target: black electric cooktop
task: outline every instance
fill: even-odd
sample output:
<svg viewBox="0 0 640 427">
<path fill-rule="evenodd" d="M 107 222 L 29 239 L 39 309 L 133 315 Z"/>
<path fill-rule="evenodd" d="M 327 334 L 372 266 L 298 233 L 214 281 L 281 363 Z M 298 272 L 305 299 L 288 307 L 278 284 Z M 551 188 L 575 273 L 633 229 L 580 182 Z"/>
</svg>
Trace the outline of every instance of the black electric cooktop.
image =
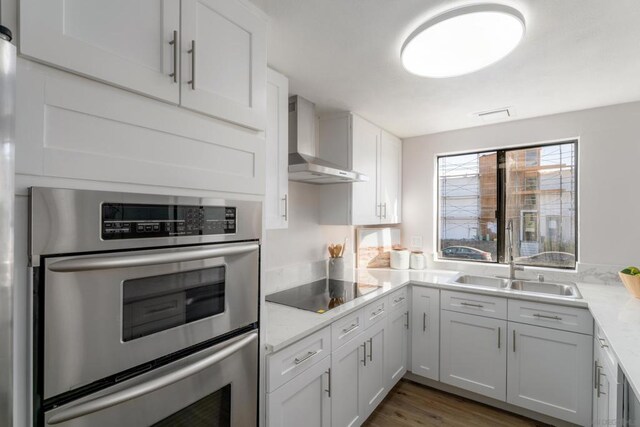
<svg viewBox="0 0 640 427">
<path fill-rule="evenodd" d="M 329 310 L 375 290 L 380 286 L 330 279 L 322 279 L 317 281 L 275 293 L 266 296 L 266 301 L 277 303 L 293 307 L 318 313 L 324 313 Z"/>
</svg>

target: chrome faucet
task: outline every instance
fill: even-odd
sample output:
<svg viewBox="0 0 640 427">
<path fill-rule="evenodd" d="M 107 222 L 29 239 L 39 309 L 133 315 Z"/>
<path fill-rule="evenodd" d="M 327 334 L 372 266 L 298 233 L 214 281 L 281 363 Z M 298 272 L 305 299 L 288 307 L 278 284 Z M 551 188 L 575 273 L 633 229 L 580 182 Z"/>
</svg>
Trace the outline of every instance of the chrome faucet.
<svg viewBox="0 0 640 427">
<path fill-rule="evenodd" d="M 508 247 L 509 276 L 510 281 L 516 279 L 515 271 L 524 271 L 524 266 L 516 266 L 513 255 L 513 220 L 509 218 L 507 225 Z"/>
</svg>

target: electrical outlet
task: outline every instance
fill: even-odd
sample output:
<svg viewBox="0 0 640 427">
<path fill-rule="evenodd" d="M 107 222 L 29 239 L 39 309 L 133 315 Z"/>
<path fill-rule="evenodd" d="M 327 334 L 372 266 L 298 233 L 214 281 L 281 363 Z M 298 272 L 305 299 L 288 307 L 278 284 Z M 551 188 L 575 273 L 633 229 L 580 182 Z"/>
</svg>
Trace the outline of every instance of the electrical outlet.
<svg viewBox="0 0 640 427">
<path fill-rule="evenodd" d="M 411 247 L 415 249 L 422 249 L 423 243 L 423 241 L 422 236 L 411 236 Z"/>
</svg>

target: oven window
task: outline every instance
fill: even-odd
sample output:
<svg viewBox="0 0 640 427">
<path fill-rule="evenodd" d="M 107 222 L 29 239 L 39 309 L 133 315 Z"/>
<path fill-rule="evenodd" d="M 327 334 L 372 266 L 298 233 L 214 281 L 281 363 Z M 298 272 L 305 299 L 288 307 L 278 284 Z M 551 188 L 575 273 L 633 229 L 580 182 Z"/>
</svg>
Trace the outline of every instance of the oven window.
<svg viewBox="0 0 640 427">
<path fill-rule="evenodd" d="M 225 304 L 225 266 L 151 277 L 126 280 L 123 284 L 123 341 L 129 341 L 192 322 L 224 312 Z"/>
<path fill-rule="evenodd" d="M 230 427 L 231 395 L 231 386 L 230 384 L 211 394 L 170 416 L 152 425 L 154 427 Z"/>
</svg>

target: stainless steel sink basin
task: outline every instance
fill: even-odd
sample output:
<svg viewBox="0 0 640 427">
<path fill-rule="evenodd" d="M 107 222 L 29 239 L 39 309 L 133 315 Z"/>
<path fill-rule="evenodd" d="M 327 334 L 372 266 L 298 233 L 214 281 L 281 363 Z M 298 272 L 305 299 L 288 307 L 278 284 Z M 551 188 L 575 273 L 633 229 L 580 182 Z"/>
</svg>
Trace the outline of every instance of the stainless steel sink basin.
<svg viewBox="0 0 640 427">
<path fill-rule="evenodd" d="M 509 280 L 495 277 L 482 276 L 470 275 L 460 275 L 455 281 L 455 283 L 476 286 L 480 287 L 499 288 L 506 288 L 509 283 Z"/>
<path fill-rule="evenodd" d="M 543 294 L 566 297 L 581 298 L 581 296 L 576 286 L 572 284 L 566 284 L 519 280 L 513 280 L 510 284 L 509 289 L 517 291 L 532 293 Z"/>
</svg>

